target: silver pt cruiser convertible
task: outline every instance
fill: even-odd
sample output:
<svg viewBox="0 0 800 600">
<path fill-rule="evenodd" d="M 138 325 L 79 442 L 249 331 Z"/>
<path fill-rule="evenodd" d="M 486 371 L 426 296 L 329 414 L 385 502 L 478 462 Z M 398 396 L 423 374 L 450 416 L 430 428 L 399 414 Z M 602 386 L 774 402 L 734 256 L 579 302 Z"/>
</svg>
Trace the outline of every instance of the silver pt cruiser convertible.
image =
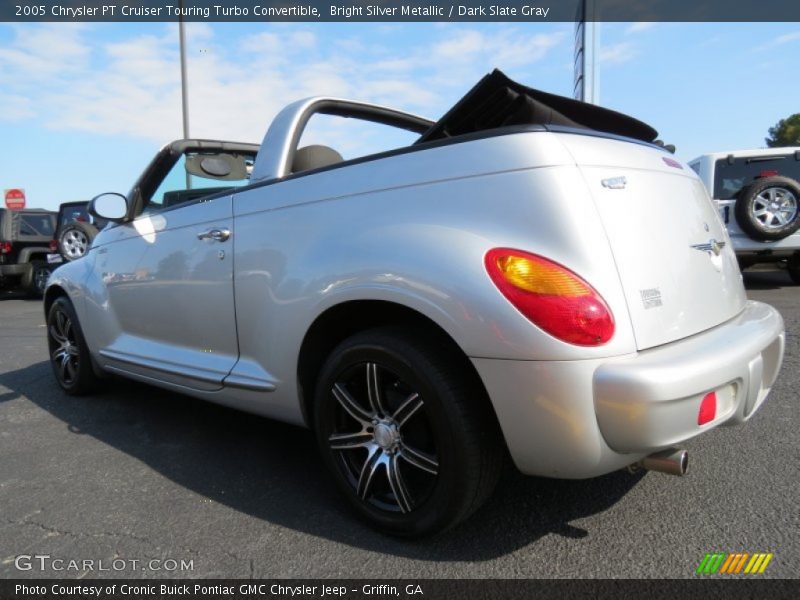
<svg viewBox="0 0 800 600">
<path fill-rule="evenodd" d="M 103 375 L 113 373 L 315 430 L 326 468 L 358 513 L 384 532 L 420 536 L 448 528 L 469 516 L 493 491 L 506 450 L 523 473 L 558 478 L 590 478 L 632 465 L 683 475 L 688 456 L 678 445 L 717 426 L 745 423 L 764 401 L 779 372 L 784 350 L 784 322 L 773 307 L 747 300 L 730 241 L 700 179 L 656 141 L 656 130 L 626 115 L 524 87 L 495 70 L 436 122 L 380 106 L 324 97 L 293 103 L 276 116 L 261 145 L 186 139 L 164 147 L 126 196 L 105 193 L 91 201 L 90 212 L 111 223 L 98 234 L 86 256 L 54 271 L 45 295 L 50 356 L 57 381 L 68 394 L 87 393 Z M 346 161 L 331 147 L 297 145 L 308 120 L 317 113 L 365 120 L 414 132 L 419 138 L 407 147 Z"/>
</svg>

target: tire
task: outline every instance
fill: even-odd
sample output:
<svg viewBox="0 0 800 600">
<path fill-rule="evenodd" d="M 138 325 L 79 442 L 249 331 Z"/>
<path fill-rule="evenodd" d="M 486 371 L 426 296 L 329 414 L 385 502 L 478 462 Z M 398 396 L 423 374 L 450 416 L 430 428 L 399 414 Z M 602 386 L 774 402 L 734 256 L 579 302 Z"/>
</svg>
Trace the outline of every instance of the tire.
<svg viewBox="0 0 800 600">
<path fill-rule="evenodd" d="M 88 251 L 91 243 L 99 231 L 91 224 L 79 221 L 73 221 L 65 226 L 59 234 L 57 242 L 59 252 L 66 262 L 76 260 L 84 256 Z"/>
<path fill-rule="evenodd" d="M 61 296 L 54 301 L 48 312 L 47 321 L 47 336 L 50 361 L 56 381 L 67 394 L 76 396 L 88 393 L 95 389 L 98 381 L 92 367 L 90 353 L 71 302 L 66 296 Z"/>
<path fill-rule="evenodd" d="M 419 332 L 390 328 L 363 331 L 342 342 L 329 356 L 318 379 L 314 401 L 314 427 L 324 462 L 342 492 L 362 518 L 380 531 L 409 538 L 436 534 L 463 521 L 490 496 L 498 480 L 505 454 L 499 427 L 479 379 L 448 353 L 449 348 Z M 377 388 L 378 403 L 373 400 Z"/>
<path fill-rule="evenodd" d="M 800 253 L 794 253 L 787 261 L 787 271 L 790 277 L 794 284 L 800 285 Z"/>
<path fill-rule="evenodd" d="M 734 207 L 734 212 L 738 223 L 742 230 L 753 239 L 759 241 L 776 241 L 791 235 L 800 228 L 800 183 L 787 177 L 773 176 L 757 180 L 742 189 Z"/>
<path fill-rule="evenodd" d="M 27 295 L 33 298 L 40 298 L 43 294 L 51 271 L 49 265 L 43 261 L 34 260 L 30 262 L 31 268 L 22 278 L 21 282 L 21 286 Z"/>
</svg>

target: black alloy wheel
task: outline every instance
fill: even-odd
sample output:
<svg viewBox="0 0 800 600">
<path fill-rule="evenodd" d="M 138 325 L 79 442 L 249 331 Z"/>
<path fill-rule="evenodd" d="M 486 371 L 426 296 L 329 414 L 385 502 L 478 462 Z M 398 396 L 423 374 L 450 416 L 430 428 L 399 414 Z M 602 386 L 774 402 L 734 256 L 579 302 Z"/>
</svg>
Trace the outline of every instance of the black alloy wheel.
<svg viewBox="0 0 800 600">
<path fill-rule="evenodd" d="M 79 395 L 90 391 L 96 386 L 97 378 L 92 368 L 90 355 L 73 307 L 71 303 L 67 297 L 62 296 L 56 299 L 48 311 L 47 326 L 47 336 L 51 367 L 57 381 L 64 391 L 71 395 Z"/>
<path fill-rule="evenodd" d="M 504 454 L 499 428 L 480 380 L 440 339 L 420 331 L 386 327 L 360 332 L 340 344 L 330 355 L 317 382 L 314 409 L 314 424 L 323 459 L 337 484 L 361 517 L 381 531 L 396 535 L 415 537 L 440 532 L 462 521 L 483 503 L 495 486 Z"/>
<path fill-rule="evenodd" d="M 338 454 L 338 461 L 344 475 L 360 498 L 371 505 L 386 511 L 408 513 L 427 498 L 437 479 L 439 467 L 437 451 L 429 420 L 424 409 L 424 399 L 412 386 L 386 367 L 374 362 L 365 362 L 346 369 L 330 389 L 337 403 L 334 409 L 333 428 L 327 439 L 331 449 Z"/>
</svg>

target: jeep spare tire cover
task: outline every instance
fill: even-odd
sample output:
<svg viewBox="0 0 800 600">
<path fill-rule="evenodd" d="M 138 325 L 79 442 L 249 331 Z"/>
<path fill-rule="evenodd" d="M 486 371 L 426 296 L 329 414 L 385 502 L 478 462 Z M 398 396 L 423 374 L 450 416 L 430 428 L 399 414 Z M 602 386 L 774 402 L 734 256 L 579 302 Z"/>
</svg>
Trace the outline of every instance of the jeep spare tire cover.
<svg viewBox="0 0 800 600">
<path fill-rule="evenodd" d="M 91 243 L 96 236 L 99 230 L 89 223 L 78 221 L 74 221 L 64 226 L 58 237 L 58 251 L 66 261 L 71 261 L 83 257 L 88 251 Z"/>
<path fill-rule="evenodd" d="M 800 183 L 787 177 L 775 176 L 758 179 L 745 187 L 740 191 L 734 210 L 737 221 L 742 230 L 753 239 L 759 241 L 774 241 L 782 239 L 792 234 L 800 228 Z"/>
</svg>

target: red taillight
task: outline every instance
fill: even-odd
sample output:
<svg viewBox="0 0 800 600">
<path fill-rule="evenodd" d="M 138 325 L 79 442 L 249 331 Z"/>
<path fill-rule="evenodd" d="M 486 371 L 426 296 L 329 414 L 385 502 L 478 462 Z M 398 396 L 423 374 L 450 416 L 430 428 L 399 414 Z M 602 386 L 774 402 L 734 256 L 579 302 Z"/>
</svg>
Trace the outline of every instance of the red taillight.
<svg viewBox="0 0 800 600">
<path fill-rule="evenodd" d="M 506 298 L 524 315 L 543 330 L 561 340 L 575 345 L 596 346 L 604 344 L 612 338 L 615 326 L 612 313 L 601 296 L 586 282 L 570 270 L 552 261 L 523 251 L 505 248 L 495 248 L 486 253 L 485 263 L 489 276 Z"/>
<path fill-rule="evenodd" d="M 6 254 L 11 252 L 12 248 L 12 244 L 9 242 L 0 242 L 0 254 Z"/>
<path fill-rule="evenodd" d="M 778 176 L 780 171 L 776 170 L 762 170 L 758 176 L 764 178 L 769 177 Z"/>
<path fill-rule="evenodd" d="M 56 240 L 51 240 L 49 243 L 49 250 L 52 254 L 56 252 L 58 248 L 58 244 Z"/>
<path fill-rule="evenodd" d="M 714 420 L 716 416 L 717 402 L 716 393 L 712 391 L 705 395 L 702 400 L 700 406 L 697 419 L 698 425 L 703 425 Z"/>
</svg>

